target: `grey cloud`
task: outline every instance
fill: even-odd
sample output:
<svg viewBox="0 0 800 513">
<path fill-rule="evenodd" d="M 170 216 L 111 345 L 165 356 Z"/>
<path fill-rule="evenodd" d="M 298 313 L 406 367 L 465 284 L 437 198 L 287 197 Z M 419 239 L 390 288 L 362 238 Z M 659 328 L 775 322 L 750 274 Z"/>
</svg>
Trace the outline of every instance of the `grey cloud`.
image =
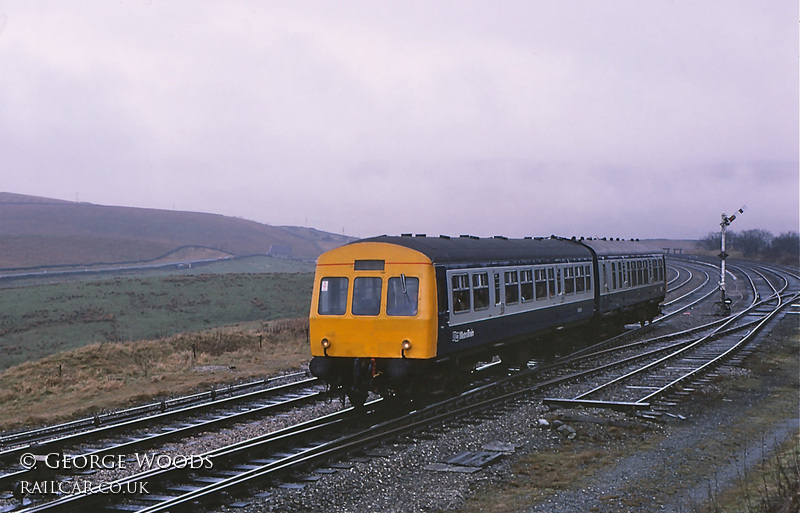
<svg viewBox="0 0 800 513">
<path fill-rule="evenodd" d="M 70 199 L 77 192 L 88 202 L 211 211 L 276 224 L 302 224 L 360 235 L 407 232 L 537 235 L 555 233 L 609 236 L 701 236 L 714 227 L 720 211 L 748 203 L 747 225 L 782 232 L 798 225 L 798 79 L 796 71 L 796 6 L 685 1 L 649 3 L 622 0 L 610 2 L 446 2 L 300 2 L 47 3 L 45 9 L 18 4 L 0 9 L 0 75 L 7 78 L 0 82 L 0 140 L 8 167 L 25 171 L 3 179 L 4 190 Z"/>
</svg>

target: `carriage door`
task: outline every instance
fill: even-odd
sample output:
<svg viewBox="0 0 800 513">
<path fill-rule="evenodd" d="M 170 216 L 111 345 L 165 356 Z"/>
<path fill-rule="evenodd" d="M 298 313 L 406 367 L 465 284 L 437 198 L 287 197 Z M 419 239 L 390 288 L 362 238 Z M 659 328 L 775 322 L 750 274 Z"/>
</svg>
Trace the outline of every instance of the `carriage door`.
<svg viewBox="0 0 800 513">
<path fill-rule="evenodd" d="M 497 269 L 492 272 L 494 276 L 493 281 L 494 285 L 493 289 L 494 293 L 494 307 L 492 311 L 492 316 L 502 315 L 505 310 L 505 301 L 504 292 L 503 273 Z"/>
</svg>

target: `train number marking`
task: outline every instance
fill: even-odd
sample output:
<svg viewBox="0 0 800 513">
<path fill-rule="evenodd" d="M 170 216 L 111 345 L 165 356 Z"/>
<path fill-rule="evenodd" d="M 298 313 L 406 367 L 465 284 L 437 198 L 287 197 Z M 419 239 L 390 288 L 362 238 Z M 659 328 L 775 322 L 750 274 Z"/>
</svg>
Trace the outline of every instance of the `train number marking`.
<svg viewBox="0 0 800 513">
<path fill-rule="evenodd" d="M 474 337 L 475 333 L 473 329 L 469 329 L 464 331 L 454 331 L 452 334 L 452 342 L 459 342 L 459 341 Z"/>
</svg>

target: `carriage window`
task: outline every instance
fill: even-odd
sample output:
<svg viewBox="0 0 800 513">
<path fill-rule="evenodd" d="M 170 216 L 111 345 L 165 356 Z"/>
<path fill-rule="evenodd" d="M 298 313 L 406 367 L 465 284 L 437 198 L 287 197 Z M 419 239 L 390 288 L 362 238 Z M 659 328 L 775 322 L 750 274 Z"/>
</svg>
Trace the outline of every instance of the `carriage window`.
<svg viewBox="0 0 800 513">
<path fill-rule="evenodd" d="M 535 269 L 535 296 L 537 300 L 544 299 L 547 295 L 547 286 L 546 269 Z"/>
<path fill-rule="evenodd" d="M 582 265 L 575 268 L 575 289 L 576 293 L 582 293 L 585 289 L 584 269 Z"/>
<path fill-rule="evenodd" d="M 318 308 L 319 315 L 343 315 L 346 310 L 346 306 L 348 286 L 348 278 L 342 277 L 325 277 L 320 282 L 320 288 Z"/>
<path fill-rule="evenodd" d="M 520 286 L 521 290 L 521 299 L 524 303 L 532 300 L 534 296 L 533 295 L 534 288 L 533 287 L 533 271 L 530 269 L 525 269 L 521 271 L 520 281 L 521 280 Z"/>
<path fill-rule="evenodd" d="M 353 315 L 366 315 L 375 316 L 379 314 L 380 310 L 382 283 L 382 279 L 378 277 L 360 277 L 354 279 L 354 287 L 352 305 L 352 311 Z"/>
<path fill-rule="evenodd" d="M 462 313 L 470 310 L 470 291 L 469 278 L 467 274 L 457 274 L 452 276 L 452 308 L 454 313 Z"/>
<path fill-rule="evenodd" d="M 591 271 L 591 267 L 589 265 L 585 265 L 584 267 L 585 283 L 585 287 L 586 291 L 591 291 L 592 289 Z"/>
<path fill-rule="evenodd" d="M 556 291 L 556 281 L 554 273 L 554 269 L 552 267 L 547 269 L 548 275 L 548 285 L 549 295 L 551 298 L 555 296 L 557 292 Z M 558 282 L 558 293 L 560 293 L 560 279 Z"/>
<path fill-rule="evenodd" d="M 612 289 L 616 289 L 617 287 L 617 278 L 616 265 L 613 261 L 611 264 L 612 284 Z"/>
<path fill-rule="evenodd" d="M 564 270 L 564 290 L 565 294 L 570 294 L 574 293 L 575 288 L 574 269 L 573 267 L 566 267 Z"/>
<path fill-rule="evenodd" d="M 519 290 L 518 275 L 517 271 L 505 271 L 505 294 L 506 304 L 516 304 L 519 300 Z"/>
<path fill-rule="evenodd" d="M 387 309 L 386 313 L 390 316 L 412 316 L 416 315 L 418 311 L 419 279 L 415 277 L 409 277 L 402 276 L 398 277 L 393 277 L 388 280 Z"/>
<path fill-rule="evenodd" d="M 489 290 L 488 273 L 484 272 L 482 273 L 476 273 L 472 275 L 473 292 L 474 302 L 474 310 L 486 310 L 490 305 Z"/>
</svg>

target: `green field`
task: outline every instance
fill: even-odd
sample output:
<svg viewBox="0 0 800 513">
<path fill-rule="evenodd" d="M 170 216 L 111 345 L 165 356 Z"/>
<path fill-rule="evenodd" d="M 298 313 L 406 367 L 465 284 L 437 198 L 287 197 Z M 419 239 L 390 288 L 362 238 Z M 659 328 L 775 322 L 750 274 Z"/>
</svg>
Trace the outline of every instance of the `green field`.
<svg viewBox="0 0 800 513">
<path fill-rule="evenodd" d="M 258 263 L 273 273 L 229 273 L 238 269 L 253 269 L 254 262 L 245 263 L 235 261 L 213 264 L 218 268 L 185 270 L 182 274 L 127 277 L 97 278 L 93 281 L 73 281 L 0 289 L 0 369 L 95 342 L 110 342 L 159 338 L 179 333 L 251 321 L 308 316 L 313 274 L 276 272 L 277 263 L 270 260 Z M 211 270 L 229 274 L 210 274 Z"/>
</svg>

